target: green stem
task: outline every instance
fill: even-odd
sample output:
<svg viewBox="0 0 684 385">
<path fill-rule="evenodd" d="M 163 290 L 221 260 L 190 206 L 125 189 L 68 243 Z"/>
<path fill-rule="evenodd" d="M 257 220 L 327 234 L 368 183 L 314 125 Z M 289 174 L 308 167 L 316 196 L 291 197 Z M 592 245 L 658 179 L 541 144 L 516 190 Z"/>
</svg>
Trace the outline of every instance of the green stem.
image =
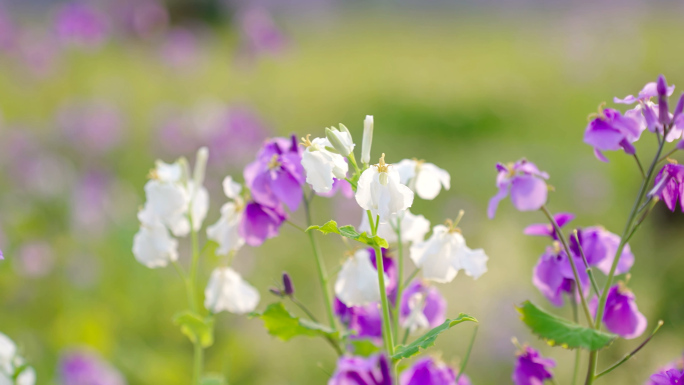
<svg viewBox="0 0 684 385">
<path fill-rule="evenodd" d="M 189 219 L 191 231 L 192 255 L 190 274 L 186 281 L 186 285 L 191 301 L 191 309 L 198 315 L 200 310 L 197 299 L 197 276 L 200 254 L 198 240 L 198 235 L 195 229 L 192 216 L 190 214 Z M 203 365 L 203 346 L 199 340 L 194 343 L 193 377 L 193 384 L 199 385 L 201 380 Z"/>
<path fill-rule="evenodd" d="M 194 354 L 193 377 L 193 384 L 200 385 L 201 383 L 201 379 L 203 367 L 203 348 L 200 341 L 196 341 L 194 344 Z"/>
<path fill-rule="evenodd" d="M 660 163 L 666 160 L 667 160 L 668 157 L 672 155 L 679 150 L 677 149 L 679 148 L 675 148 L 673 149 L 665 155 L 661 157 L 658 161 L 658 163 Z"/>
<path fill-rule="evenodd" d="M 403 287 L 404 264 L 403 247 L 401 233 L 401 219 L 398 219 L 396 229 L 397 239 L 398 261 L 397 259 L 398 269 L 398 275 L 395 300 L 394 319 L 395 323 L 394 328 L 394 339 L 398 341 L 400 329 L 401 303 Z"/>
<path fill-rule="evenodd" d="M 461 365 L 459 369 L 459 372 L 455 380 L 455 383 L 458 384 L 460 378 L 464 372 L 468 362 L 470 354 L 471 354 L 475 339 L 478 331 L 479 325 L 476 324 L 473 331 L 473 334 L 469 343 L 465 356 Z"/>
<path fill-rule="evenodd" d="M 574 236 L 582 259 L 588 276 L 592 285 L 592 287 L 596 295 L 599 295 L 600 292 L 592 270 L 589 264 L 578 236 L 578 231 L 574 229 Z"/>
<path fill-rule="evenodd" d="M 644 171 L 644 169 L 636 153 L 634 153 L 633 156 L 636 161 L 637 164 L 643 179 L 646 179 L 646 175 Z"/>
<path fill-rule="evenodd" d="M 619 361 L 613 365 L 601 372 L 596 375 L 595 378 L 598 378 L 604 375 L 609 373 L 627 361 L 643 348 L 654 336 L 663 325 L 663 321 L 660 319 L 656 327 L 650 335 L 639 345 L 631 352 L 627 354 Z"/>
<path fill-rule="evenodd" d="M 328 283 L 328 278 L 325 266 L 321 256 L 321 253 L 312 231 L 308 231 L 307 234 L 309 238 L 314 255 L 316 261 L 320 284 L 323 291 L 324 302 L 330 326 L 333 330 L 336 330 L 336 326 Z M 311 226 L 312 224 L 310 208 L 310 201 L 304 197 L 304 205 L 307 223 L 307 227 Z"/>
<path fill-rule="evenodd" d="M 600 296 L 595 319 L 599 330 L 605 309 L 608 292 L 612 283 L 620 258 L 628 240 L 633 234 L 632 228 L 638 212 L 638 209 L 645 196 L 659 159 L 662 152 L 665 141 L 659 138 L 659 147 L 652 161 L 645 178 L 642 183 L 624 228 L 620 242 L 615 254 L 612 265 L 606 280 L 603 291 Z M 589 366 L 587 374 L 586 385 L 591 385 L 596 377 L 595 371 L 597 366 L 598 358 L 598 351 L 591 351 L 589 359 Z"/>
<path fill-rule="evenodd" d="M 579 365 L 581 357 L 581 350 L 577 347 L 576 352 L 572 380 L 571 385 L 575 385 L 577 380 L 579 369 Z M 574 298 L 573 299 L 571 294 L 569 297 L 569 301 L 572 307 L 573 319 L 575 323 L 579 323 L 578 314 L 577 304 Z M 576 231 L 574 235 L 577 235 Z"/>
<path fill-rule="evenodd" d="M 545 205 L 540 207 L 554 228 L 565 250 L 568 259 L 572 268 L 573 274 L 578 292 L 588 324 L 592 328 L 594 328 L 594 323 L 592 319 L 590 310 L 584 296 L 584 292 L 580 281 L 578 271 L 575 262 L 564 235 L 560 228 L 551 214 L 548 210 Z"/>
<path fill-rule="evenodd" d="M 418 268 L 414 270 L 404 282 L 404 287 L 407 287 L 410 283 L 416 276 L 419 273 L 420 269 Z"/>
<path fill-rule="evenodd" d="M 353 152 L 351 152 L 348 156 L 348 158 L 354 169 L 357 173 L 361 171 L 360 170 L 358 166 Z"/>
<path fill-rule="evenodd" d="M 314 322 L 318 323 L 318 320 L 316 318 L 309 310 L 306 306 L 293 296 L 289 296 L 290 300 L 297 306 Z M 338 343 L 330 336 L 326 336 L 326 339 L 340 357 L 343 353 L 343 352 Z"/>
</svg>

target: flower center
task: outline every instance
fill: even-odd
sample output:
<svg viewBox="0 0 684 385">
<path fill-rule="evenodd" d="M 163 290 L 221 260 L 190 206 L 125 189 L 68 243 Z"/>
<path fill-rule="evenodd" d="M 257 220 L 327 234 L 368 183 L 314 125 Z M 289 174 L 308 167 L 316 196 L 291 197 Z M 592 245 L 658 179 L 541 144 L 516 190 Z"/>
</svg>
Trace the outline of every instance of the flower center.
<svg viewBox="0 0 684 385">
<path fill-rule="evenodd" d="M 156 168 L 154 168 L 149 171 L 148 176 L 149 179 L 159 179 L 159 176 Z"/>
<path fill-rule="evenodd" d="M 385 163 L 385 154 L 383 153 L 379 160 L 379 162 L 377 165 L 377 171 L 380 173 L 385 173 L 388 171 L 388 167 L 389 165 Z"/>
<path fill-rule="evenodd" d="M 274 154 L 268 163 L 268 169 L 271 170 L 278 168 L 282 165 L 281 164 L 278 159 L 280 157 L 276 154 Z"/>
<path fill-rule="evenodd" d="M 307 148 L 312 145 L 312 143 L 309 138 L 310 138 L 311 134 L 307 134 L 306 137 L 302 137 L 301 139 L 301 143 L 300 144 Z"/>
</svg>

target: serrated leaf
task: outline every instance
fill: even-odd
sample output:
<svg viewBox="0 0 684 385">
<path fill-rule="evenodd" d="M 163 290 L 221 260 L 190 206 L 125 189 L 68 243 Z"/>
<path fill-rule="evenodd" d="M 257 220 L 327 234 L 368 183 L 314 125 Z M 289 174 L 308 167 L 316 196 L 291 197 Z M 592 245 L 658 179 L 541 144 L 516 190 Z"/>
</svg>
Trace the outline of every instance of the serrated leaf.
<svg viewBox="0 0 684 385">
<path fill-rule="evenodd" d="M 352 353 L 356 356 L 368 357 L 380 351 L 382 349 L 369 339 L 355 339 L 350 341 L 350 346 L 351 344 L 353 350 Z"/>
<path fill-rule="evenodd" d="M 532 333 L 545 340 L 552 346 L 557 345 L 567 349 L 582 348 L 592 351 L 600 349 L 607 346 L 618 337 L 617 335 L 585 327 L 578 324 L 551 314 L 537 307 L 529 301 L 525 301 L 520 307 L 516 307 L 521 316 L 521 320 L 531 329 Z"/>
<path fill-rule="evenodd" d="M 432 329 L 410 344 L 406 346 L 400 346 L 395 350 L 395 354 L 391 357 L 395 361 L 410 357 L 419 353 L 422 348 L 424 350 L 434 345 L 437 338 L 441 333 L 460 323 L 468 321 L 473 322 L 478 322 L 475 318 L 461 312 L 458 317 L 454 319 L 448 319 L 440 325 Z"/>
<path fill-rule="evenodd" d="M 349 238 L 365 244 L 372 247 L 378 246 L 384 248 L 388 248 L 389 246 L 386 240 L 378 236 L 369 236 L 366 232 L 360 233 L 352 226 L 350 225 L 339 227 L 335 221 L 331 220 L 320 226 L 311 226 L 305 231 L 317 230 L 325 234 L 335 233 L 347 238 Z"/>
<path fill-rule="evenodd" d="M 211 316 L 204 318 L 192 311 L 186 310 L 175 315 L 173 318 L 174 324 L 181 326 L 181 332 L 187 336 L 193 343 L 200 341 L 201 345 L 206 348 L 213 344 L 213 338 L 214 320 Z"/>
<path fill-rule="evenodd" d="M 225 380 L 223 376 L 224 375 L 211 373 L 212 374 L 206 374 L 202 377 L 201 384 L 202 385 L 226 385 L 226 384 Z"/>
<path fill-rule="evenodd" d="M 339 333 L 325 326 L 309 320 L 300 318 L 293 315 L 287 311 L 281 302 L 276 302 L 267 306 L 263 313 L 251 313 L 250 317 L 263 319 L 265 327 L 270 334 L 284 341 L 287 341 L 297 336 L 302 336 L 331 338 L 334 340 L 339 340 Z"/>
</svg>

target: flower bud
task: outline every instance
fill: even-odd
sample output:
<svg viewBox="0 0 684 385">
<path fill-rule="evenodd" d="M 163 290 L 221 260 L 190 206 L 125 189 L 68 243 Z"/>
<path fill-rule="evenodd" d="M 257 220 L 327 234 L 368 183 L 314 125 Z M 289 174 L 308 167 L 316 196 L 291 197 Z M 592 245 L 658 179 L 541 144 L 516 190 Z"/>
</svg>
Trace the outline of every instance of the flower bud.
<svg viewBox="0 0 684 385">
<path fill-rule="evenodd" d="M 372 144 L 373 132 L 374 120 L 372 115 L 367 115 L 364 121 L 364 127 L 362 143 L 362 147 L 361 162 L 365 164 L 370 163 L 370 155 Z"/>
<path fill-rule="evenodd" d="M 675 108 L 673 115 L 673 121 L 677 119 L 677 118 L 684 110 L 684 93 L 682 93 Z"/>
<path fill-rule="evenodd" d="M 659 113 L 659 122 L 664 126 L 670 124 L 669 110 L 667 98 L 668 89 L 666 81 L 663 75 L 659 75 L 657 82 L 658 101 Z"/>
<path fill-rule="evenodd" d="M 195 165 L 193 175 L 193 179 L 196 186 L 200 186 L 203 184 L 205 176 L 207 162 L 209 154 L 207 147 L 201 147 L 197 152 L 195 161 Z"/>
<path fill-rule="evenodd" d="M 326 137 L 331 144 L 334 149 L 341 155 L 347 157 L 352 152 L 354 148 L 354 144 L 351 136 L 348 130 L 343 125 L 339 125 L 343 128 L 343 132 L 335 128 L 325 128 Z"/>
<path fill-rule="evenodd" d="M 289 296 L 293 295 L 295 290 L 291 278 L 287 272 L 283 272 L 282 276 L 283 286 L 284 287 L 283 294 Z"/>
<path fill-rule="evenodd" d="M 278 296 L 279 297 L 283 297 L 283 292 L 279 289 L 275 287 L 270 287 L 268 290 L 274 295 Z"/>
</svg>

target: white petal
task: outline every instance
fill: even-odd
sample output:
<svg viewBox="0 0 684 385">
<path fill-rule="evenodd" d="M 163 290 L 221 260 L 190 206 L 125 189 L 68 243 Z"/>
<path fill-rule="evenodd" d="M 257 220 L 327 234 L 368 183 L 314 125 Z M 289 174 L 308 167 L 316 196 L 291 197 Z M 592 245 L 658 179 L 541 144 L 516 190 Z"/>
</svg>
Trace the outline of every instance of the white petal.
<svg viewBox="0 0 684 385">
<path fill-rule="evenodd" d="M 245 314 L 254 310 L 258 304 L 260 297 L 258 291 L 248 283 L 242 279 L 240 275 L 230 267 L 221 267 L 215 269 L 212 273 L 208 284 L 205 291 L 205 307 L 213 313 L 218 313 L 222 311 L 226 311 L 236 314 Z"/>
<path fill-rule="evenodd" d="M 172 221 L 177 221 L 179 216 L 183 216 L 189 207 L 190 197 L 187 190 L 177 184 L 164 182 L 156 180 L 150 180 L 145 184 L 146 199 L 146 203 L 154 216 L 164 223 L 170 226 Z"/>
<path fill-rule="evenodd" d="M 417 163 L 416 160 L 410 159 L 405 159 L 401 161 L 393 165 L 393 166 L 398 172 L 400 176 L 400 183 L 407 185 L 410 180 L 415 177 L 416 173 L 416 167 Z"/>
<path fill-rule="evenodd" d="M 13 361 L 17 353 L 17 348 L 13 341 L 9 337 L 2 333 L 0 333 L 0 370 L 8 373 L 13 372 Z"/>
<path fill-rule="evenodd" d="M 302 155 L 302 159 L 301 163 L 306 172 L 306 180 L 316 192 L 321 193 L 329 192 L 332 188 L 333 182 L 333 178 L 344 179 L 348 170 L 348 166 L 344 159 L 341 155 L 332 153 L 326 150 L 325 147 L 330 147 L 329 141 L 324 138 L 316 138 L 312 141 L 312 145 L 307 148 Z"/>
<path fill-rule="evenodd" d="M 231 176 L 226 176 L 222 182 L 223 190 L 225 194 L 228 198 L 233 199 L 237 198 L 241 192 L 242 188 L 241 184 L 235 182 Z"/>
<path fill-rule="evenodd" d="M 460 233 L 450 233 L 446 227 L 442 225 L 438 225 L 433 228 L 433 234 L 427 241 L 414 244 L 410 249 L 410 255 L 415 264 L 422 269 L 423 277 L 426 279 L 441 283 L 450 282 L 457 276 L 458 268 L 454 266 L 459 251 L 466 245 Z"/>
<path fill-rule="evenodd" d="M 220 246 L 215 250 L 216 255 L 227 255 L 231 251 L 236 251 L 244 245 L 245 241 L 239 234 L 239 226 L 242 219 L 243 211 L 237 211 L 236 203 L 230 202 L 223 205 L 221 209 L 221 217 L 215 224 L 207 228 L 207 238 L 217 242 Z"/>
<path fill-rule="evenodd" d="M 444 170 L 430 163 L 425 163 L 419 166 L 419 170 L 414 183 L 416 193 L 423 199 L 430 200 L 434 199 L 439 193 L 443 185 L 447 191 L 450 187 L 450 175 Z"/>
<path fill-rule="evenodd" d="M 193 226 L 195 231 L 199 231 L 201 229 L 203 222 L 206 217 L 209 207 L 209 196 L 208 192 L 205 187 L 201 186 L 196 193 L 193 198 L 192 205 L 192 210 Z"/>
<path fill-rule="evenodd" d="M 402 242 L 406 243 L 410 242 L 415 243 L 422 242 L 430 229 L 430 222 L 422 215 L 414 215 L 408 210 L 406 210 L 401 217 L 401 232 Z"/>
<path fill-rule="evenodd" d="M 363 171 L 357 183 L 357 190 L 355 194 L 355 198 L 360 207 L 365 210 L 370 210 L 372 211 L 377 209 L 377 206 L 374 206 L 372 194 L 371 190 L 372 188 L 371 184 L 372 184 L 374 177 L 377 173 L 373 166 L 372 166 L 367 169 Z"/>
<path fill-rule="evenodd" d="M 36 381 L 36 375 L 35 370 L 31 367 L 26 367 L 19 375 L 16 380 L 15 384 L 18 385 L 34 385 Z"/>
<path fill-rule="evenodd" d="M 472 250 L 466 247 L 465 247 L 459 255 L 459 265 L 467 274 L 475 279 L 477 279 L 487 271 L 487 264 L 488 258 L 483 249 Z"/>
<path fill-rule="evenodd" d="M 156 175 L 157 179 L 161 182 L 168 183 L 175 183 L 179 182 L 183 174 L 183 170 L 181 164 L 177 162 L 170 164 L 165 163 L 159 160 L 156 163 Z"/>
<path fill-rule="evenodd" d="M 346 306 L 362 306 L 374 302 L 380 301 L 380 293 L 377 272 L 371 263 L 370 258 L 370 253 L 365 249 L 360 249 L 353 256 L 345 261 L 339 273 L 334 288 L 337 296 Z"/>
<path fill-rule="evenodd" d="M 155 225 L 142 225 L 134 237 L 133 246 L 133 253 L 136 259 L 142 264 L 150 268 L 164 267 L 171 261 L 178 260 L 178 255 L 177 250 L 178 244 L 177 240 L 171 237 L 167 229 L 161 224 Z"/>
</svg>

